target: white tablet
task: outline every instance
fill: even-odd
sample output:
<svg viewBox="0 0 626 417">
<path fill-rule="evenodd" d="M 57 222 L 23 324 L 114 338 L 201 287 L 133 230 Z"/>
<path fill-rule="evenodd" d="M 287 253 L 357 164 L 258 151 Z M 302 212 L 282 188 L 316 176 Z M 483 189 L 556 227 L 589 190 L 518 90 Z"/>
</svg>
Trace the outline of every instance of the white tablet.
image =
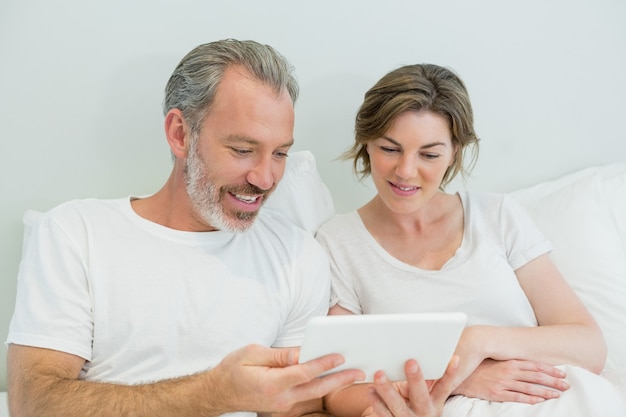
<svg viewBox="0 0 626 417">
<path fill-rule="evenodd" d="M 312 318 L 306 328 L 299 359 L 301 363 L 327 354 L 336 353 L 343 355 L 346 362 L 328 373 L 335 372 L 345 369 L 360 369 L 366 373 L 366 382 L 371 382 L 376 371 L 383 370 L 391 380 L 405 380 L 404 363 L 411 358 L 417 360 L 426 379 L 438 379 L 443 375 L 455 349 L 468 317 L 463 313 L 452 312 L 444 313 L 392 314 L 338 315 Z"/>
</svg>

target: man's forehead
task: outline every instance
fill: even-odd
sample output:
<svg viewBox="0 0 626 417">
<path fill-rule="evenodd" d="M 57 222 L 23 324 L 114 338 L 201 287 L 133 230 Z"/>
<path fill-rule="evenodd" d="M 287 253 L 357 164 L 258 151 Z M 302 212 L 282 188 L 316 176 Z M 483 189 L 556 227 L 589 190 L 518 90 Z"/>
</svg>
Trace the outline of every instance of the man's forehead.
<svg viewBox="0 0 626 417">
<path fill-rule="evenodd" d="M 223 90 L 229 91 L 230 90 L 266 90 L 266 92 L 272 92 L 277 98 L 286 93 L 291 98 L 286 87 L 284 87 L 280 90 L 277 90 L 274 86 L 267 82 L 258 78 L 242 65 L 230 65 L 224 72 L 222 79 L 218 85 L 216 96 Z"/>
</svg>

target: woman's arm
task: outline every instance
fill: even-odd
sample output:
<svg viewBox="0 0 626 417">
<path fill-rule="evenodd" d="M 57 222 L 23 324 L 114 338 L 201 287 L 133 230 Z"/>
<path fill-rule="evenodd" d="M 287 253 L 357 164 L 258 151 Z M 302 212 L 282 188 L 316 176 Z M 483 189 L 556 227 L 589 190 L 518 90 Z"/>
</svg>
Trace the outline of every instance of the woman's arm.
<svg viewBox="0 0 626 417">
<path fill-rule="evenodd" d="M 599 326 L 547 255 L 542 255 L 515 271 L 519 281 L 535 313 L 539 327 L 516 327 L 474 326 L 465 328 L 456 352 L 461 358 L 460 382 L 466 378 L 486 359 L 493 359 L 498 361 L 515 360 L 533 361 L 551 365 L 570 364 L 585 368 L 597 374 L 602 370 L 606 359 L 607 348 Z"/>
<path fill-rule="evenodd" d="M 543 255 L 515 271 L 521 286 L 528 298 L 534 311 L 540 327 L 536 329 L 537 337 L 543 340 L 534 339 L 526 348 L 528 354 L 536 360 L 551 364 L 570 364 L 585 368 L 595 373 L 600 373 L 604 367 L 607 355 L 607 346 L 599 326 L 589 311 L 547 255 Z"/>
<path fill-rule="evenodd" d="M 595 320 L 552 262 L 547 255 L 542 255 L 516 271 L 519 282 L 533 309 L 539 325 L 538 327 L 506 327 L 476 326 L 476 334 L 469 328 L 469 335 L 464 334 L 463 339 L 470 339 L 470 343 L 482 353 L 483 359 L 488 358 L 499 360 L 522 359 L 543 362 L 551 365 L 570 364 L 585 368 L 598 374 L 602 370 L 606 359 L 607 349 L 601 330 Z"/>
</svg>

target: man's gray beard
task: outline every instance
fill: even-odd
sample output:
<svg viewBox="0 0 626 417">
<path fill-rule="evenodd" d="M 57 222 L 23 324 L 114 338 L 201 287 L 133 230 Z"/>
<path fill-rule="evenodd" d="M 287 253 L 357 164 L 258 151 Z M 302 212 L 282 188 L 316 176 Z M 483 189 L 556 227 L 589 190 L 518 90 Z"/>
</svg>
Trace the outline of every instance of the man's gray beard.
<svg viewBox="0 0 626 417">
<path fill-rule="evenodd" d="M 185 171 L 184 176 L 187 192 L 192 203 L 203 220 L 209 225 L 218 230 L 222 230 L 234 233 L 246 231 L 252 224 L 258 212 L 234 212 L 236 219 L 232 219 L 225 213 L 221 204 L 221 194 L 214 181 L 203 172 L 204 164 L 196 146 L 196 141 L 192 140 L 190 148 Z"/>
</svg>

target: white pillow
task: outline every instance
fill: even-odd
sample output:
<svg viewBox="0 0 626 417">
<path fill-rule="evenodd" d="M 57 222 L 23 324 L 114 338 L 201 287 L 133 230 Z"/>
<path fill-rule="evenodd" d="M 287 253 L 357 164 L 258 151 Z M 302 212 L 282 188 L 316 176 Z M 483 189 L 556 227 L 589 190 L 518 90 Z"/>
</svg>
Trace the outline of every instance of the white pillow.
<svg viewBox="0 0 626 417">
<path fill-rule="evenodd" d="M 593 314 L 603 331 L 609 349 L 605 372 L 626 374 L 626 267 L 626 163 L 586 169 L 548 182 L 511 193 L 524 206 L 554 247 L 551 257 L 570 284 Z"/>
<path fill-rule="evenodd" d="M 263 208 L 276 211 L 298 226 L 313 234 L 317 231 L 320 225 L 334 215 L 334 206 L 332 196 L 320 176 L 316 166 L 316 161 L 311 151 L 297 151 L 289 154 L 287 161 L 284 175 L 276 189 Z M 23 246 L 25 246 L 30 235 L 31 229 L 42 213 L 31 209 L 25 211 L 23 218 L 24 229 L 23 238 Z"/>
<path fill-rule="evenodd" d="M 626 164 L 620 164 L 608 167 L 601 172 L 603 179 L 605 191 L 612 217 L 621 241 L 624 252 L 626 255 Z"/>
<path fill-rule="evenodd" d="M 320 225 L 334 215 L 334 206 L 331 194 L 321 178 L 317 170 L 315 158 L 310 151 L 298 151 L 289 153 L 284 175 L 273 194 L 268 199 L 262 210 L 273 210 L 278 212 L 286 218 L 305 230 L 313 234 L 317 231 Z"/>
<path fill-rule="evenodd" d="M 28 209 L 23 214 L 22 220 L 24 227 L 23 234 L 22 251 L 22 255 L 25 251 L 31 232 L 32 228 L 41 216 L 43 213 L 32 209 Z"/>
</svg>

